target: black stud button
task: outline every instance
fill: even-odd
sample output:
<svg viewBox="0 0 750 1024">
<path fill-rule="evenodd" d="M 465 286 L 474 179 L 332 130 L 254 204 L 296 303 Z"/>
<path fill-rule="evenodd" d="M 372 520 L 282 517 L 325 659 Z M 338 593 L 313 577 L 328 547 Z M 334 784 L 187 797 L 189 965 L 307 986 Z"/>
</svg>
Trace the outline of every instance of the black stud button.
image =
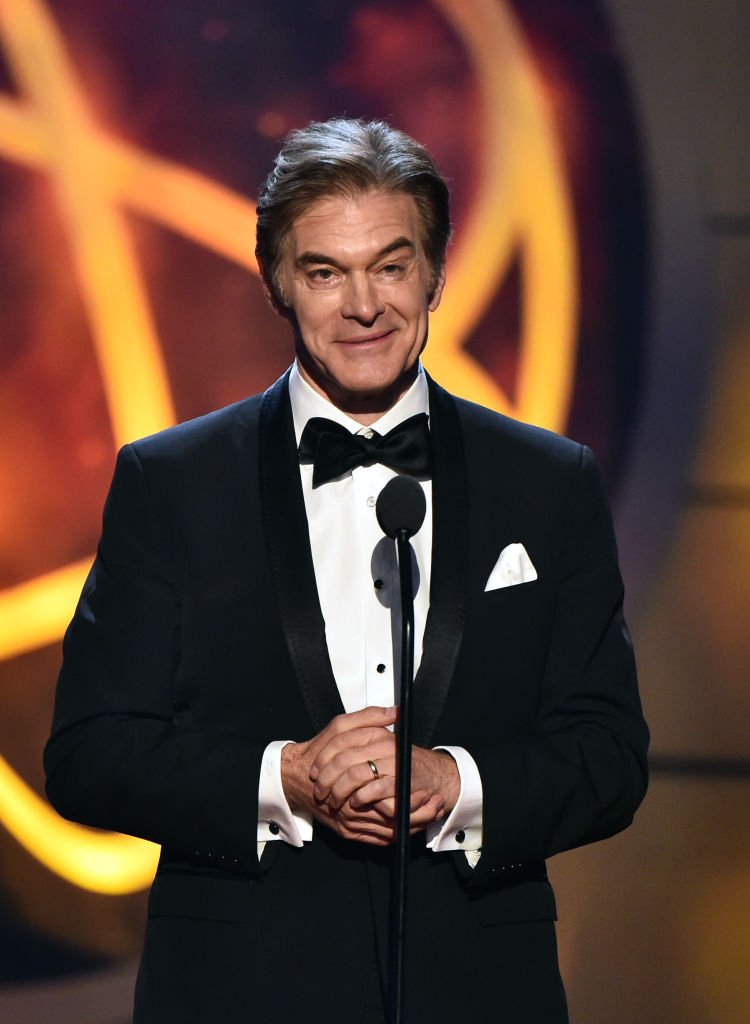
<svg viewBox="0 0 750 1024">
<path fill-rule="evenodd" d="M 386 668 L 385 664 L 381 663 L 377 665 L 377 672 L 381 674 L 385 672 Z"/>
<path fill-rule="evenodd" d="M 384 585 L 383 580 L 377 578 L 374 582 L 374 586 L 376 590 L 378 590 L 382 589 Z"/>
<path fill-rule="evenodd" d="M 277 823 L 273 821 L 269 823 L 269 830 L 272 835 L 278 835 L 280 832 L 280 828 Z"/>
<path fill-rule="evenodd" d="M 459 830 L 455 835 L 455 839 L 457 843 L 462 844 L 465 842 L 466 835 L 464 830 Z"/>
</svg>

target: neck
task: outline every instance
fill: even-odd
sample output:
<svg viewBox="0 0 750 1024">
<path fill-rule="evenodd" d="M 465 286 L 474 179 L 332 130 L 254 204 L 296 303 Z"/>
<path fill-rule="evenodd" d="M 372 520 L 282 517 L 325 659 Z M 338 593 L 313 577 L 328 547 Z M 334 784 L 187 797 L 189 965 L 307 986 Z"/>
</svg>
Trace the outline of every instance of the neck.
<svg viewBox="0 0 750 1024">
<path fill-rule="evenodd" d="M 312 376 L 302 359 L 298 356 L 298 364 L 301 377 L 317 392 L 352 419 L 364 426 L 368 426 L 375 422 L 398 402 L 413 384 L 419 371 L 418 363 L 414 364 L 404 376 L 400 378 L 389 388 L 371 392 L 351 392 L 340 388 L 333 382 L 323 385 Z"/>
</svg>

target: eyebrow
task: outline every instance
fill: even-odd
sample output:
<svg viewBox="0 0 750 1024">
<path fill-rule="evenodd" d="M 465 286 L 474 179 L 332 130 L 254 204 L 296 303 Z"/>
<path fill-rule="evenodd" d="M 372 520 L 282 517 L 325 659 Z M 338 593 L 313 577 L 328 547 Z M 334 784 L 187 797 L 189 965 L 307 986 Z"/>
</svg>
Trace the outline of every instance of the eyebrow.
<svg viewBox="0 0 750 1024">
<path fill-rule="evenodd" d="M 341 271 L 345 268 L 335 259 L 322 253 L 307 251 L 298 256 L 295 262 L 299 267 L 324 264 L 332 266 Z M 389 254 L 402 249 L 407 249 L 414 253 L 416 252 L 416 247 L 413 241 L 404 236 L 400 236 L 382 249 L 376 254 L 370 265 L 374 264 Z"/>
</svg>

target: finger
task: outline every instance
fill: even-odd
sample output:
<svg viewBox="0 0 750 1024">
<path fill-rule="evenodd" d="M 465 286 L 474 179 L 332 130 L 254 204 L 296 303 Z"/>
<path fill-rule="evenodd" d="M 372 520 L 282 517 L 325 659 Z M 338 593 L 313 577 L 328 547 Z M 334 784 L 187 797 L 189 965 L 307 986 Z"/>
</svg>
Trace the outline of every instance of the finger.
<svg viewBox="0 0 750 1024">
<path fill-rule="evenodd" d="M 374 808 L 362 813 L 357 813 L 349 809 L 351 805 L 347 804 L 336 815 L 340 833 L 347 838 L 353 838 L 357 835 L 364 836 L 376 836 L 381 839 L 395 837 L 395 824 L 392 819 L 387 819 L 379 827 L 380 812 Z M 427 799 L 427 801 L 410 819 L 410 834 L 417 834 L 434 821 L 438 820 L 443 815 L 443 799 L 438 794 Z"/>
<path fill-rule="evenodd" d="M 381 833 L 376 833 L 364 828 L 349 828 L 338 823 L 334 823 L 333 831 L 345 839 L 358 842 L 368 843 L 372 845 L 385 846 L 389 845 L 393 842 L 395 834 L 393 829 L 385 830 Z"/>
<path fill-rule="evenodd" d="M 338 754 L 322 767 L 314 784 L 314 791 L 317 799 L 323 800 L 327 798 L 330 792 L 344 776 L 352 775 L 357 784 L 355 789 L 379 777 L 393 776 L 395 772 L 395 753 L 391 744 L 381 731 L 381 736 L 375 735 L 375 739 L 366 745 L 355 749 L 345 750 Z"/>
<path fill-rule="evenodd" d="M 379 726 L 364 726 L 331 735 L 325 744 L 315 751 L 311 773 L 311 777 L 314 781 L 332 761 L 344 754 L 361 753 L 365 747 L 376 744 L 395 750 L 395 740 L 392 733 L 387 730 L 384 724 Z M 361 756 L 354 760 L 365 760 Z M 313 771 L 317 773 L 313 778 Z"/>
<path fill-rule="evenodd" d="M 381 808 L 382 802 L 377 806 L 368 805 L 363 807 L 357 807 L 352 805 L 351 801 L 347 801 L 343 806 L 337 809 L 328 808 L 330 816 L 347 825 L 350 829 L 361 828 L 366 831 L 376 827 L 379 834 L 384 828 L 388 831 L 394 831 L 395 823 L 391 816 L 384 814 Z"/>
<path fill-rule="evenodd" d="M 318 734 L 321 738 L 325 737 L 327 743 L 334 737 L 342 735 L 353 730 L 371 727 L 375 728 L 382 727 L 395 723 L 397 716 L 397 707 L 368 706 L 355 712 L 345 713 L 334 717 L 322 731 Z"/>
<path fill-rule="evenodd" d="M 363 786 L 351 795 L 350 802 L 354 807 L 362 807 L 366 805 L 372 805 L 373 809 L 378 810 L 384 817 L 395 817 L 396 809 L 396 780 L 394 776 L 388 776 Z M 421 807 L 433 794 L 426 790 L 416 790 L 410 794 L 410 813 Z"/>
<path fill-rule="evenodd" d="M 318 752 L 314 760 L 320 778 L 329 769 L 340 772 L 355 763 L 363 763 L 369 758 L 388 755 L 395 756 L 395 746 L 391 734 L 384 729 L 363 729 L 350 732 L 344 737 L 337 737 Z"/>
<path fill-rule="evenodd" d="M 444 816 L 444 799 L 440 794 L 436 794 L 423 805 L 411 814 L 410 819 L 410 828 L 422 829 L 433 823 L 441 820 Z"/>
<path fill-rule="evenodd" d="M 334 733 L 342 733 L 353 729 L 370 726 L 380 726 L 384 724 L 390 724 L 396 721 L 398 710 L 397 706 L 389 706 L 369 705 L 357 711 L 341 714 L 332 719 L 327 728 Z"/>
<path fill-rule="evenodd" d="M 361 837 L 368 837 L 372 839 L 377 839 L 387 842 L 392 841 L 394 834 L 394 830 L 392 826 L 377 827 L 370 823 L 364 822 L 360 823 L 356 822 L 338 822 L 335 831 L 344 838 L 351 839 L 357 839 Z"/>
<path fill-rule="evenodd" d="M 379 812 L 385 817 L 395 819 L 396 813 L 395 780 L 394 781 L 394 792 L 393 796 L 382 799 L 373 805 L 373 809 Z M 430 798 L 433 794 L 426 790 L 418 790 L 411 793 L 410 804 L 410 812 L 412 813 L 424 805 Z M 356 800 L 358 800 L 362 790 L 356 792 L 351 799 L 352 804 Z"/>
<path fill-rule="evenodd" d="M 332 819 L 334 829 L 345 838 L 354 839 L 361 836 L 366 836 L 391 842 L 394 832 L 393 824 L 365 816 L 351 816 L 338 812 Z"/>
<path fill-rule="evenodd" d="M 394 831 L 394 822 L 382 819 L 379 815 L 373 814 L 358 815 L 342 812 L 336 814 L 334 819 L 341 828 L 350 832 L 365 833 L 386 837 Z"/>
<path fill-rule="evenodd" d="M 347 802 L 357 811 L 393 797 L 395 790 L 395 780 L 392 775 L 384 775 L 374 778 L 369 765 L 358 765 L 341 778 L 337 780 L 330 793 L 328 799 L 329 806 L 336 808 L 341 807 Z"/>
<path fill-rule="evenodd" d="M 320 798 L 326 800 L 332 808 L 339 808 L 361 789 L 366 789 L 370 796 L 363 801 L 358 801 L 359 807 L 394 794 L 394 776 L 388 773 L 374 777 L 370 767 L 368 763 L 357 763 L 337 778 L 326 794 Z"/>
<path fill-rule="evenodd" d="M 391 841 L 394 829 L 393 823 L 370 811 L 356 813 L 347 806 L 339 811 L 334 812 L 324 803 L 315 807 L 313 814 L 318 821 L 345 838 L 350 839 L 366 834 L 387 842 Z"/>
</svg>

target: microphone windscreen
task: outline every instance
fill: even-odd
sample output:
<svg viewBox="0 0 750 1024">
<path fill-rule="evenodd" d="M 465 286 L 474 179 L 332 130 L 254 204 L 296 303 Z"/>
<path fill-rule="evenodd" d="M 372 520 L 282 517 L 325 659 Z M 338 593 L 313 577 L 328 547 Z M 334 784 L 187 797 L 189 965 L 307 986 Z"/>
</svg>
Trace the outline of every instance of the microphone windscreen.
<svg viewBox="0 0 750 1024">
<path fill-rule="evenodd" d="M 399 532 L 405 530 L 410 538 L 420 529 L 426 515 L 426 500 L 422 487 L 414 478 L 407 476 L 395 476 L 381 491 L 376 503 L 376 513 L 379 525 L 387 536 L 395 538 Z"/>
</svg>

